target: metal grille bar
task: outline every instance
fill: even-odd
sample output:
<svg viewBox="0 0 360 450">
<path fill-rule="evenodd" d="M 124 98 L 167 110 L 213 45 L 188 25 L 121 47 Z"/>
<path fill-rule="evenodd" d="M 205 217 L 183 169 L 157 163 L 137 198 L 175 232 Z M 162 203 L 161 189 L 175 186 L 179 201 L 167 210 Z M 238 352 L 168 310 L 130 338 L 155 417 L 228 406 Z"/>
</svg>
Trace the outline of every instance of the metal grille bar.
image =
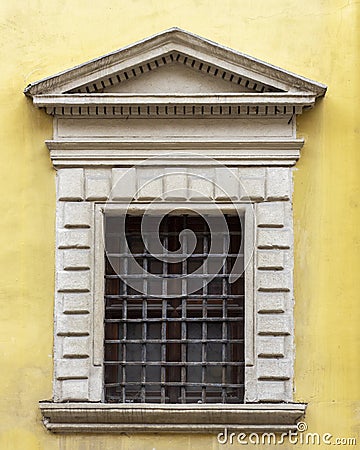
<svg viewBox="0 0 360 450">
<path fill-rule="evenodd" d="M 243 257 L 241 250 L 242 228 L 240 219 L 236 216 L 225 216 L 228 230 L 211 232 L 204 217 L 196 215 L 167 215 L 161 220 L 159 234 L 164 253 L 150 253 L 142 237 L 140 216 L 125 216 L 125 234 L 128 248 L 121 241 L 121 222 L 124 218 L 105 217 L 106 252 L 105 293 L 105 384 L 105 401 L 110 402 L 201 403 L 238 403 L 243 401 L 244 387 L 244 278 L 242 273 L 235 282 L 230 283 L 229 277 L 237 258 Z M 179 239 L 182 230 L 192 230 L 197 239 L 194 251 L 190 253 L 187 239 Z M 223 262 L 220 270 L 212 275 L 214 268 L 208 257 L 214 238 L 217 242 L 216 253 L 211 253 L 215 260 Z M 153 275 L 161 277 L 161 291 L 154 297 L 150 288 Z M 129 259 L 134 257 L 145 274 L 131 273 Z M 189 278 L 200 281 L 196 292 L 189 291 Z M 128 284 L 131 279 L 139 280 L 136 289 Z"/>
</svg>

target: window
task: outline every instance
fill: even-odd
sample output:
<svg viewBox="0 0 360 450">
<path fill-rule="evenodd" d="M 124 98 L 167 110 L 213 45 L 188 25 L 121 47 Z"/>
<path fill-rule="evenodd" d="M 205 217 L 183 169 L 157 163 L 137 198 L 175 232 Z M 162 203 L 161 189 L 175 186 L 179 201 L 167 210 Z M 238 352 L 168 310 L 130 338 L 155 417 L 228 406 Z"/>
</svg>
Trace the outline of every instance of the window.
<svg viewBox="0 0 360 450">
<path fill-rule="evenodd" d="M 326 93 L 326 86 L 175 28 L 30 85 L 24 90 L 37 106 L 54 116 L 53 139 L 46 142 L 57 174 L 56 216 L 56 274 L 54 312 L 54 397 L 40 405 L 46 427 L 55 432 L 194 431 L 223 430 L 224 426 L 239 430 L 289 430 L 304 413 L 306 404 L 293 404 L 293 371 L 294 367 L 292 173 L 304 141 L 296 137 L 296 118 Z M 225 239 L 224 228 L 217 229 L 216 209 L 221 209 L 230 232 Z M 239 224 L 233 216 L 232 202 L 241 210 Z M 139 225 L 149 220 L 149 240 Z M 106 230 L 107 262 L 104 257 L 104 225 Z M 205 224 L 213 221 L 215 229 L 209 234 Z M 161 232 L 152 232 L 156 221 Z"/>
<path fill-rule="evenodd" d="M 169 215 L 148 217 L 147 224 L 142 230 L 143 216 L 126 216 L 125 221 L 125 232 L 127 243 L 122 239 L 122 218 L 107 217 L 105 230 L 107 259 L 106 264 L 105 303 L 105 402 L 191 403 L 240 403 L 244 399 L 244 284 L 241 223 L 237 216 L 211 217 L 209 221 L 216 229 L 212 233 L 205 218 L 198 215 Z M 156 246 L 157 235 L 160 241 Z M 231 282 L 230 273 L 235 281 Z"/>
</svg>

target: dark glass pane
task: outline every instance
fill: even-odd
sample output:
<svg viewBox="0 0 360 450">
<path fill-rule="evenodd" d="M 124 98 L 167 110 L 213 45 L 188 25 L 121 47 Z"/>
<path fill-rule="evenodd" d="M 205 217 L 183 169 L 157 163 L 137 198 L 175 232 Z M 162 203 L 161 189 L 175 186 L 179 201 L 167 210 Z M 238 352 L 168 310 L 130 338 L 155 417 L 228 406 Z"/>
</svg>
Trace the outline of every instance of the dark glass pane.
<svg viewBox="0 0 360 450">
<path fill-rule="evenodd" d="M 191 403 L 242 402 L 244 393 L 244 290 L 243 259 L 241 245 L 241 224 L 239 218 L 227 216 L 228 232 L 220 228 L 222 221 L 217 218 L 209 217 L 216 231 L 213 246 L 209 227 L 205 219 L 198 215 L 184 216 L 167 215 L 162 219 L 154 217 L 146 218 L 150 224 L 145 236 L 141 234 L 142 217 L 105 217 L 106 234 L 105 311 L 105 397 L 108 402 L 130 402 Z M 151 246 L 152 233 L 156 232 L 158 223 L 162 246 L 159 250 L 164 256 L 188 247 L 192 239 L 187 233 L 180 235 L 183 230 L 192 230 L 196 236 L 195 251 L 183 261 L 160 260 L 159 255 L 151 255 L 145 247 L 144 242 Z M 124 227 L 130 254 L 124 254 L 126 248 L 121 238 Z M 230 273 L 239 275 L 232 284 L 228 281 Z M 207 256 L 210 249 L 216 252 L 215 256 Z"/>
</svg>

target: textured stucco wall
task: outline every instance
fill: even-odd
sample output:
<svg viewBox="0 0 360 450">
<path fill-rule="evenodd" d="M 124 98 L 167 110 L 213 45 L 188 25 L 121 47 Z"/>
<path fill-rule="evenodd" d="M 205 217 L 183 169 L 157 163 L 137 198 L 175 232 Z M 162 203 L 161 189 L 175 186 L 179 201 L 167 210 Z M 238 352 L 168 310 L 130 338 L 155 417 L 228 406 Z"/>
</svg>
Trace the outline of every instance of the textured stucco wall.
<svg viewBox="0 0 360 450">
<path fill-rule="evenodd" d="M 335 437 L 357 437 L 360 443 L 360 351 L 360 306 L 358 301 L 359 277 L 359 177 L 357 172 L 360 168 L 358 111 L 360 97 L 359 2 L 349 0 L 166 0 L 136 0 L 105 3 L 82 0 L 14 0 L 0 3 L 1 108 L 0 113 L 1 176 L 0 255 L 1 278 L 0 293 L 0 449 L 48 450 L 193 449 L 226 448 L 218 444 L 214 436 L 175 435 L 167 436 L 57 436 L 46 433 L 40 421 L 37 402 L 51 397 L 53 285 L 54 281 L 54 174 L 44 141 L 51 137 L 51 118 L 33 107 L 31 102 L 23 96 L 22 89 L 29 83 L 100 55 L 172 26 L 180 27 L 328 85 L 329 89 L 325 99 L 299 119 L 298 135 L 307 139 L 295 176 L 295 236 L 296 350 L 295 399 L 309 403 L 306 421 L 311 432 L 330 433 Z"/>
</svg>

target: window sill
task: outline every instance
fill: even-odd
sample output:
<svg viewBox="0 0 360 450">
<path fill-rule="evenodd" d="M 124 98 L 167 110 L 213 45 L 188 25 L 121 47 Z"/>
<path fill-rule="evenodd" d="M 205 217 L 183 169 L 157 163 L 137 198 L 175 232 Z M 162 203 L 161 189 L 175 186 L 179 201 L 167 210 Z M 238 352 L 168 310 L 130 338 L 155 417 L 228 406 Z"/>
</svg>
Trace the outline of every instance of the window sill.
<svg viewBox="0 0 360 450">
<path fill-rule="evenodd" d="M 93 433 L 146 432 L 183 432 L 194 433 L 223 431 L 225 427 L 238 431 L 264 431 L 281 432 L 296 429 L 296 421 L 305 414 L 306 404 L 297 403 L 267 404 L 248 404 L 234 405 L 212 404 L 205 405 L 201 404 L 168 405 L 156 404 L 115 404 L 93 403 L 66 403 L 40 402 L 40 409 L 42 413 L 44 426 L 50 431 L 56 433 L 78 433 L 89 432 Z"/>
</svg>

